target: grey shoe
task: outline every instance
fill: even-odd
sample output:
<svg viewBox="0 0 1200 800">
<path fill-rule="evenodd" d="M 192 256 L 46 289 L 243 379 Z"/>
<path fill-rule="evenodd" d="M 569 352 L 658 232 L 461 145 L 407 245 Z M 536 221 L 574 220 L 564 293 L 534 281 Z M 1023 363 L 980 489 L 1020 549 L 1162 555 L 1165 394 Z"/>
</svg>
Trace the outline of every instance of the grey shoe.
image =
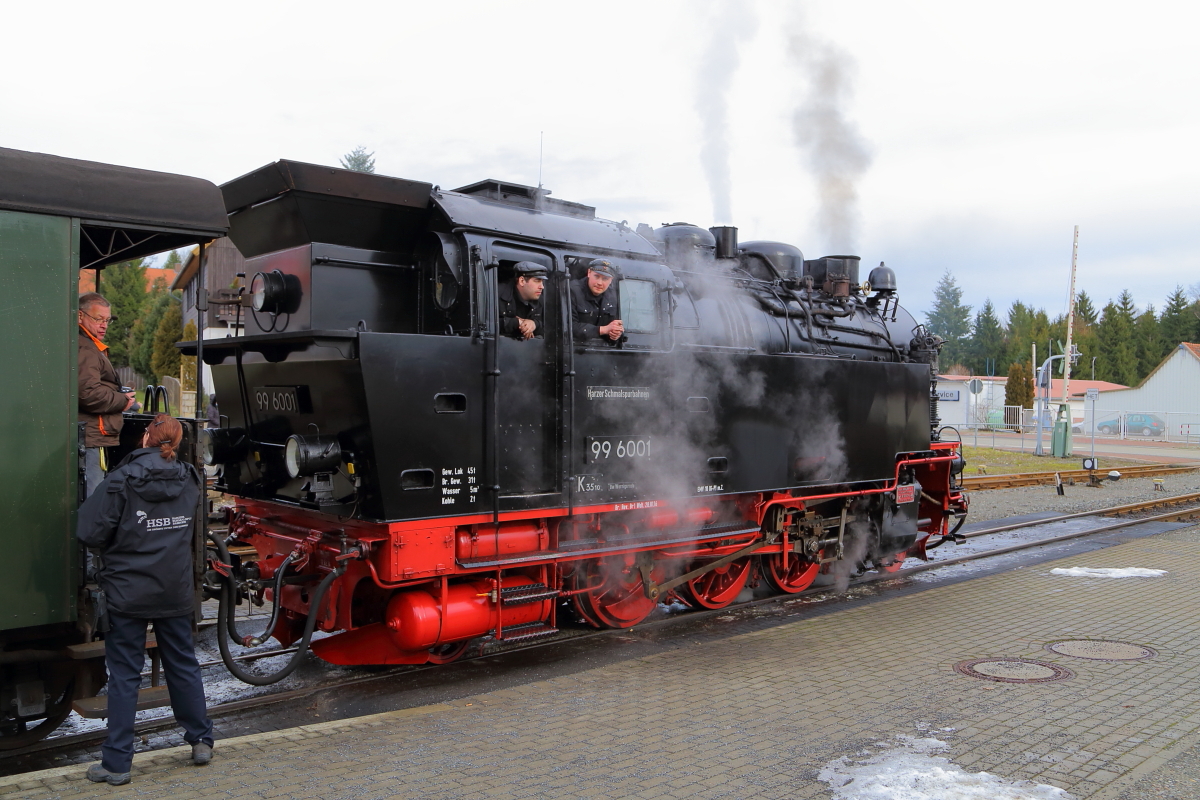
<svg viewBox="0 0 1200 800">
<path fill-rule="evenodd" d="M 206 765 L 211 761 L 213 750 L 212 745 L 201 742 L 192 745 L 192 760 L 195 765 Z"/>
<path fill-rule="evenodd" d="M 131 782 L 131 776 L 129 772 L 121 773 L 114 773 L 109 771 L 103 767 L 102 763 L 93 763 L 87 770 L 86 777 L 93 782 L 105 782 L 111 785 L 116 786 L 127 784 Z"/>
</svg>

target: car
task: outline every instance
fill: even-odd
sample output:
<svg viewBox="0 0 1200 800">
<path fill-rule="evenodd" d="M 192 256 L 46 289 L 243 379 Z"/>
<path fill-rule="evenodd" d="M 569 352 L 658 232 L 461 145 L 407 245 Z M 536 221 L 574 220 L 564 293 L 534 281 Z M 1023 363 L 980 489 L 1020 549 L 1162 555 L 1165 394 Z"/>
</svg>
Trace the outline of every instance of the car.
<svg viewBox="0 0 1200 800">
<path fill-rule="evenodd" d="M 1148 437 L 1165 435 L 1167 428 L 1165 421 L 1156 415 L 1143 413 L 1125 414 L 1124 421 L 1125 430 L 1130 436 L 1135 434 Z M 1111 419 L 1097 425 L 1098 432 L 1105 434 L 1114 434 L 1120 431 L 1120 419 Z"/>
</svg>

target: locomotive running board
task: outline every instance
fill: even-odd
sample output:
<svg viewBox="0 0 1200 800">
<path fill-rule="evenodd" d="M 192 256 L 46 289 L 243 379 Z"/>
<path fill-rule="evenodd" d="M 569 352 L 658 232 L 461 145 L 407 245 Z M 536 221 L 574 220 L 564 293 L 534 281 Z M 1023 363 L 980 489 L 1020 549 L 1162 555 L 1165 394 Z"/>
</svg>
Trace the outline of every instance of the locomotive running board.
<svg viewBox="0 0 1200 800">
<path fill-rule="evenodd" d="M 585 549 L 564 549 L 561 545 L 558 550 L 502 559 L 458 559 L 459 566 L 472 569 L 492 568 L 548 562 L 560 560 L 575 560 L 586 557 L 635 550 L 652 550 L 684 544 L 691 544 L 759 533 L 761 528 L 757 527 L 726 527 L 713 531 L 692 531 L 687 534 L 667 539 L 649 539 L 645 538 L 614 540 L 604 546 Z"/>
</svg>

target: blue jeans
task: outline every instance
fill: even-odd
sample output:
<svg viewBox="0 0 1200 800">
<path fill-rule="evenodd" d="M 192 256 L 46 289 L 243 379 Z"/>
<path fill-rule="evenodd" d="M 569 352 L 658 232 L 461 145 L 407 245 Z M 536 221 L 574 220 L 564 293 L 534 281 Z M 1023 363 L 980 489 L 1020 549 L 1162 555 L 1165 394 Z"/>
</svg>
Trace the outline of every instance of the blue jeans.
<svg viewBox="0 0 1200 800">
<path fill-rule="evenodd" d="M 141 682 L 147 624 L 152 620 L 124 617 L 110 611 L 110 629 L 105 639 L 106 664 L 108 671 L 108 735 L 102 749 L 102 765 L 108 772 L 123 773 L 130 771 L 134 749 L 134 726 L 138 688 Z M 185 731 L 185 739 L 190 745 L 202 742 L 213 745 L 213 728 L 207 716 L 200 670 L 195 654 L 192 630 L 192 615 L 163 618 L 153 620 L 174 715 Z"/>
<path fill-rule="evenodd" d="M 85 452 L 84 461 L 85 471 L 86 497 L 90 497 L 105 477 L 105 473 L 100 464 L 100 447 L 86 447 Z"/>
</svg>

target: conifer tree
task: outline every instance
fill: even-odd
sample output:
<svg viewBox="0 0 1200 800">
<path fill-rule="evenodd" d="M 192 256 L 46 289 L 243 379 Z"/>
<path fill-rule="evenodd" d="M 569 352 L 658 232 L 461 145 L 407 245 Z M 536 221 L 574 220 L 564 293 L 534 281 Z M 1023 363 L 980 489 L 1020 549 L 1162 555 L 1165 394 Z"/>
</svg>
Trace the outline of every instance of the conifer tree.
<svg viewBox="0 0 1200 800">
<path fill-rule="evenodd" d="M 962 304 L 962 289 L 958 286 L 948 269 L 942 277 L 935 290 L 935 296 L 932 310 L 926 313 L 928 327 L 931 333 L 941 336 L 946 342 L 941 354 L 940 363 L 946 367 L 961 363 L 965 355 L 971 327 L 970 307 Z"/>
<path fill-rule="evenodd" d="M 129 336 L 130 363 L 138 374 L 152 384 L 157 383 L 157 376 L 152 365 L 154 341 L 155 333 L 171 299 L 164 283 L 157 281 L 146 301 L 146 308 L 141 317 L 134 323 Z"/>
<path fill-rule="evenodd" d="M 1126 306 L 1133 304 L 1127 291 L 1121 294 L 1127 302 L 1119 305 L 1110 301 L 1105 307 L 1096 328 L 1099 349 L 1096 370 L 1096 378 L 1129 386 L 1136 385 L 1138 373 L 1138 359 L 1134 336 L 1134 320 L 1131 312 Z"/>
<path fill-rule="evenodd" d="M 970 370 L 975 374 L 994 374 L 998 368 L 997 363 L 1003 357 L 1005 348 L 1004 331 L 1000 323 L 991 300 L 987 299 L 975 317 L 968 349 Z"/>
<path fill-rule="evenodd" d="M 367 173 L 374 173 L 375 169 L 374 152 L 368 152 L 364 146 L 360 145 L 339 160 L 343 168 L 348 170 Z"/>
<path fill-rule="evenodd" d="M 109 358 L 115 367 L 130 366 L 129 334 L 135 322 L 142 314 L 146 301 L 145 275 L 146 271 L 144 259 L 135 259 L 108 266 L 104 269 L 102 282 L 103 294 L 110 304 L 114 321 L 110 324 L 106 337 Z"/>
<path fill-rule="evenodd" d="M 1005 390 L 1005 406 L 1019 406 L 1023 408 L 1032 408 L 1034 399 L 1034 387 L 1031 373 L 1028 363 L 1013 362 L 1009 368 Z"/>
<path fill-rule="evenodd" d="M 1164 355 L 1163 340 L 1158 320 L 1153 305 L 1149 305 L 1145 311 L 1136 318 L 1134 329 L 1138 362 L 1138 381 L 1144 379 L 1161 361 Z"/>
<path fill-rule="evenodd" d="M 152 349 L 151 364 L 153 373 L 160 383 L 164 376 L 180 377 L 180 351 L 174 346 L 182 338 L 182 320 L 181 303 L 175 298 L 168 296 L 166 307 L 154 333 Z"/>
<path fill-rule="evenodd" d="M 1159 321 L 1165 355 L 1183 342 L 1196 342 L 1197 319 L 1189 307 L 1190 303 L 1186 294 L 1181 286 L 1177 286 L 1169 296 Z"/>
<path fill-rule="evenodd" d="M 1095 324 L 1099 317 L 1092 301 L 1085 291 L 1080 291 L 1076 297 L 1075 311 L 1076 315 L 1076 324 L 1078 324 L 1081 320 L 1090 326 Z"/>
<path fill-rule="evenodd" d="M 181 356 L 181 389 L 185 392 L 196 392 L 196 356 Z M 193 320 L 189 320 L 182 333 L 181 341 L 195 341 L 197 337 L 197 326 Z"/>
</svg>

